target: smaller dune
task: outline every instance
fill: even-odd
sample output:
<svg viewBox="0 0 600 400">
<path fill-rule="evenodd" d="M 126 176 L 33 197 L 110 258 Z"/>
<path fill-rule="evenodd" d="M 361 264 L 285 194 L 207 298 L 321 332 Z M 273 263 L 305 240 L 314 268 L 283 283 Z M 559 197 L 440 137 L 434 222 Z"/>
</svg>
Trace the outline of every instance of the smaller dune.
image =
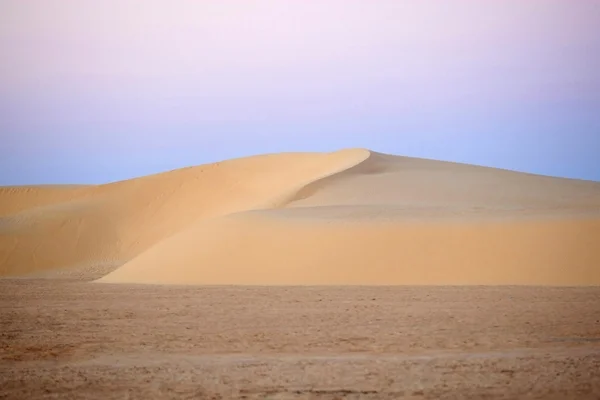
<svg viewBox="0 0 600 400">
<path fill-rule="evenodd" d="M 236 214 L 203 222 L 161 242 L 103 278 L 99 282 L 162 283 L 178 284 L 305 285 L 510 285 L 516 284 L 537 285 L 587 285 L 600 283 L 600 252 L 596 250 L 600 233 L 600 219 L 589 221 L 585 219 L 481 221 L 436 220 L 403 222 L 392 217 L 384 218 L 378 213 L 373 219 L 363 213 L 359 219 L 353 216 L 306 218 L 267 211 Z"/>
</svg>

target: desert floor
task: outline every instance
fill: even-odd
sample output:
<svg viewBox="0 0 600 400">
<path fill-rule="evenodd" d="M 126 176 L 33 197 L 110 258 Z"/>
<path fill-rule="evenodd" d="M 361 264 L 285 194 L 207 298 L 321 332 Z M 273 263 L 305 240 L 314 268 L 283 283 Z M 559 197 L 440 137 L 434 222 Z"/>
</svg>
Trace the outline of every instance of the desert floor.
<svg viewBox="0 0 600 400">
<path fill-rule="evenodd" d="M 399 398 L 487 398 L 600 399 L 600 288 L 482 287 L 219 287 L 102 284 L 62 280 L 4 279 L 0 281 L 0 399 L 74 398 L 126 399 L 211 398 L 331 399 L 352 398 L 384 399 Z"/>
</svg>

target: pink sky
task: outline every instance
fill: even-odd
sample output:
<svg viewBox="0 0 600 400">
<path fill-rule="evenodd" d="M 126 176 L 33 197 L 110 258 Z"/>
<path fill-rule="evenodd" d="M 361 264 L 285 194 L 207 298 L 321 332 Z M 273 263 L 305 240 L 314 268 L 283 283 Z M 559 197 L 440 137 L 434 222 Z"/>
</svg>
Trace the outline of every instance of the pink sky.
<svg viewBox="0 0 600 400">
<path fill-rule="evenodd" d="M 393 153 L 448 159 L 568 176 L 600 180 L 600 166 L 590 148 L 600 144 L 600 1 L 587 0 L 419 1 L 388 0 L 250 1 L 66 0 L 7 0 L 0 2 L 0 47 L 4 53 L 0 81 L 0 130 L 3 140 L 0 183 L 63 181 L 103 181 L 230 157 L 271 151 L 320 150 L 362 146 Z"/>
</svg>

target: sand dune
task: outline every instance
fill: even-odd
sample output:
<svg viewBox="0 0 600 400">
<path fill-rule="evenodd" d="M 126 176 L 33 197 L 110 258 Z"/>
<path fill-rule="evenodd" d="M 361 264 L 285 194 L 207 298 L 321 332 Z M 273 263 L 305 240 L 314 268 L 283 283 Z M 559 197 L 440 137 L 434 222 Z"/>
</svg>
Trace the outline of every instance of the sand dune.
<svg viewBox="0 0 600 400">
<path fill-rule="evenodd" d="M 476 166 L 379 154 L 361 148 L 329 153 L 288 153 L 249 157 L 182 169 L 106 185 L 65 187 L 22 187 L 0 188 L 0 276 L 73 276 L 105 282 L 200 284 L 503 284 L 600 285 L 600 183 L 546 177 Z"/>
</svg>

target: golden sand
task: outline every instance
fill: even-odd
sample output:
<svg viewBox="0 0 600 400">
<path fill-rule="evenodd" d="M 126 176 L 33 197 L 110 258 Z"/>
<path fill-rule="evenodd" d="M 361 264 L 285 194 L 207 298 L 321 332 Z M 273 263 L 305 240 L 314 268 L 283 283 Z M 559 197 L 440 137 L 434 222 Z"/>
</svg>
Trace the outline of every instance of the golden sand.
<svg viewBox="0 0 600 400">
<path fill-rule="evenodd" d="M 248 157 L 182 169 L 104 185 L 87 186 L 0 187 L 0 276 L 72 276 L 104 282 L 198 284 L 354 284 L 358 285 L 433 284 L 438 285 L 461 284 L 600 285 L 600 183 L 541 176 L 477 166 L 380 154 L 360 148 L 328 153 L 285 153 Z"/>
</svg>

